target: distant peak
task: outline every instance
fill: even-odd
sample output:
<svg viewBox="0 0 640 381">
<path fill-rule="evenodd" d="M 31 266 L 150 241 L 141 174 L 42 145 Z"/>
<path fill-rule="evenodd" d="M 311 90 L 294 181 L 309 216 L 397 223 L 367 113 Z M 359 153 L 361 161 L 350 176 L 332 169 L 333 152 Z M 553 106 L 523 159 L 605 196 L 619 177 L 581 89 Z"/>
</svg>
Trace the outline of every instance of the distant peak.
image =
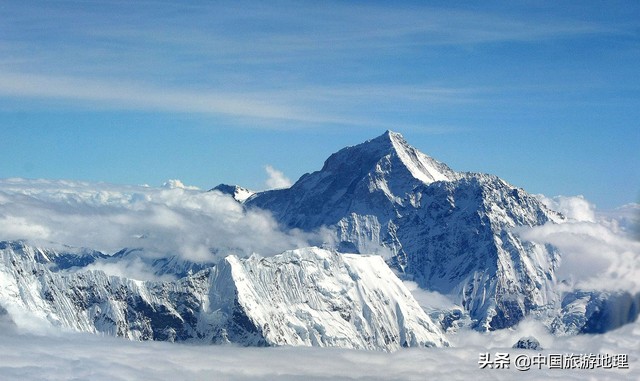
<svg viewBox="0 0 640 381">
<path fill-rule="evenodd" d="M 213 191 L 217 191 L 223 194 L 229 195 L 233 197 L 237 201 L 241 203 L 253 195 L 255 192 L 237 185 L 219 184 L 219 185 L 209 190 L 209 192 Z"/>
</svg>

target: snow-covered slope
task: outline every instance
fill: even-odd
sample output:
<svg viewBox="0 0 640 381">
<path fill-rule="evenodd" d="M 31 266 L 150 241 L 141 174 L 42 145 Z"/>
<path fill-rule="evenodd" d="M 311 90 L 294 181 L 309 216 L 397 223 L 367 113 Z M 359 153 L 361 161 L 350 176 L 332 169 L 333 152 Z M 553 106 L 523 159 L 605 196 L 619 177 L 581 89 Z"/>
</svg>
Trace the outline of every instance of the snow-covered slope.
<svg viewBox="0 0 640 381">
<path fill-rule="evenodd" d="M 51 243 L 51 247 L 39 247 L 31 246 L 23 241 L 0 241 L 0 250 L 9 248 L 15 251 L 28 253 L 29 257 L 35 262 L 44 265 L 51 271 L 74 271 L 88 268 L 108 269 L 109 267 L 120 268 L 135 264 L 144 269 L 148 276 L 155 277 L 180 278 L 197 272 L 205 268 L 213 266 L 213 262 L 195 262 L 184 259 L 176 255 L 170 255 L 162 257 L 147 256 L 143 249 L 137 248 L 131 249 L 125 248 L 113 254 L 107 254 L 86 248 L 78 248 Z"/>
<path fill-rule="evenodd" d="M 562 216 L 550 210 L 534 197 L 494 176 L 483 174 L 455 172 L 445 165 L 411 147 L 399 134 L 388 131 L 381 136 L 358 145 L 346 148 L 330 156 L 320 171 L 304 175 L 290 188 L 257 193 L 246 201 L 244 205 L 270 210 L 279 222 L 288 227 L 312 230 L 325 226 L 330 227 L 337 236 L 336 248 L 344 251 L 390 253 L 390 264 L 417 282 L 421 287 L 450 295 L 469 312 L 477 329 L 497 329 L 512 326 L 529 313 L 543 314 L 557 303 L 554 271 L 558 261 L 556 252 L 550 247 L 523 241 L 512 229 L 521 226 L 534 226 L 561 220 Z"/>
<path fill-rule="evenodd" d="M 562 302 L 562 308 L 551 324 L 551 328 L 555 334 L 602 333 L 615 329 L 623 325 L 637 320 L 640 313 L 640 292 L 633 294 L 626 291 L 618 291 L 576 290 L 564 296 Z"/>
<path fill-rule="evenodd" d="M 31 261 L 47 266 L 47 268 L 53 271 L 58 271 L 73 268 L 80 268 L 85 267 L 100 260 L 108 259 L 110 256 L 97 251 L 85 248 L 76 248 L 57 245 L 57 248 L 41 248 L 30 246 L 22 241 L 0 241 L 0 250 L 4 250 L 15 251 L 25 253 Z"/>
<path fill-rule="evenodd" d="M 409 199 L 418 185 L 425 185 L 437 180 L 453 180 L 459 176 L 445 165 L 419 152 L 414 148 L 409 146 L 399 134 L 388 131 L 381 136 L 356 146 L 346 148 L 330 156 L 320 171 L 304 175 L 290 188 L 260 192 L 247 200 L 247 205 L 268 208 L 285 226 L 301 228 L 307 230 L 323 225 L 334 224 L 353 212 L 362 216 L 373 215 L 380 220 L 393 218 L 396 214 L 394 208 L 418 200 Z"/>
<path fill-rule="evenodd" d="M 84 332 L 101 333 L 138 340 L 158 339 L 163 340 L 189 339 L 189 332 L 181 332 L 186 318 L 193 318 L 200 304 L 198 295 L 203 294 L 204 287 L 187 287 L 195 282 L 186 279 L 173 283 L 160 283 L 146 282 L 108 275 L 100 271 L 50 272 L 54 264 L 40 261 L 41 254 L 55 251 L 31 247 L 19 242 L 1 242 L 0 247 L 0 302 L 14 318 L 14 322 L 19 325 L 24 323 L 58 327 Z M 176 310 L 179 305 L 182 311 Z"/>
<path fill-rule="evenodd" d="M 393 350 L 404 347 L 445 345 L 446 341 L 436 326 L 420 307 L 403 284 L 392 272 L 380 256 L 344 255 L 316 248 L 309 248 L 285 252 L 281 255 L 268 258 L 253 257 L 243 261 L 235 257 L 227 257 L 225 266 L 230 266 L 237 292 L 238 303 L 243 307 L 252 322 L 261 331 L 266 343 L 282 345 L 332 346 L 365 349 L 383 349 Z"/>
<path fill-rule="evenodd" d="M 239 202 L 243 202 L 250 197 L 255 194 L 255 192 L 236 185 L 220 184 L 208 191 L 215 191 L 232 196 L 235 200 Z"/>
<path fill-rule="evenodd" d="M 3 242 L 0 246 L 0 305 L 17 325 L 38 323 L 78 331 L 100 333 L 138 340 L 192 340 L 208 342 L 232 342 L 244 345 L 285 345 L 330 346 L 391 351 L 404 346 L 439 346 L 448 345 L 440 330 L 421 309 L 409 292 L 379 257 L 344 255 L 316 248 L 300 249 L 269 258 L 252 257 L 244 260 L 230 255 L 218 265 L 172 282 L 139 281 L 107 275 L 101 271 L 53 272 L 36 258 L 44 251 L 21 243 Z"/>
</svg>

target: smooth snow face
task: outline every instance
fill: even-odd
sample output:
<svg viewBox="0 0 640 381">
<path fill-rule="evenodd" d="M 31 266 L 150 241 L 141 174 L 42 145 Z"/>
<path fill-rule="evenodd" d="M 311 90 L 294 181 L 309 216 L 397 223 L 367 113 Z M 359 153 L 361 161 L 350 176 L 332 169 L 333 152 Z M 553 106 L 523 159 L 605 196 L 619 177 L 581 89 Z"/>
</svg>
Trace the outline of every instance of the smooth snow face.
<svg viewBox="0 0 640 381">
<path fill-rule="evenodd" d="M 409 171 L 411 175 L 425 184 L 429 184 L 435 181 L 450 181 L 457 177 L 450 169 L 428 156 L 408 145 L 408 144 L 400 134 L 389 131 L 388 134 L 396 154 Z"/>
<path fill-rule="evenodd" d="M 244 260 L 230 255 L 219 265 L 173 282 L 146 282 L 106 275 L 100 271 L 83 271 L 56 273 L 40 262 L 43 255 L 54 256 L 56 252 L 37 249 L 22 244 L 3 242 L 0 248 L 0 305 L 19 329 L 30 330 L 34 325 L 45 331 L 56 327 L 74 331 L 97 333 L 137 340 L 231 342 L 243 345 L 271 345 L 320 346 L 393 351 L 401 347 L 440 346 L 448 344 L 441 331 L 422 310 L 413 297 L 380 257 L 347 256 L 316 248 L 301 249 L 268 258 L 252 257 Z"/>
</svg>

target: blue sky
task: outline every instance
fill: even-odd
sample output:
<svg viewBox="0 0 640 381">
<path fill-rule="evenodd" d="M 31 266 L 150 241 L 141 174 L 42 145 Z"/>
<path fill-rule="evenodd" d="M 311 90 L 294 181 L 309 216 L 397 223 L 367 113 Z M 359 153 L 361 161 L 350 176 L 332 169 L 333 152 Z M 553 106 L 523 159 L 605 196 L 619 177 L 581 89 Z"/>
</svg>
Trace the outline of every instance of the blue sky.
<svg viewBox="0 0 640 381">
<path fill-rule="evenodd" d="M 265 165 L 272 165 L 291 179 L 320 168 L 330 153 L 381 134 L 387 129 L 401 132 L 412 145 L 458 170 L 494 173 L 530 192 L 551 196 L 582 194 L 602 209 L 639 201 L 640 184 L 640 2 L 551 1 L 485 2 L 387 2 L 225 2 L 117 1 L 0 1 L 0 177 L 46 178 L 158 185 L 171 178 L 206 189 L 224 181 L 260 190 L 265 187 Z"/>
</svg>

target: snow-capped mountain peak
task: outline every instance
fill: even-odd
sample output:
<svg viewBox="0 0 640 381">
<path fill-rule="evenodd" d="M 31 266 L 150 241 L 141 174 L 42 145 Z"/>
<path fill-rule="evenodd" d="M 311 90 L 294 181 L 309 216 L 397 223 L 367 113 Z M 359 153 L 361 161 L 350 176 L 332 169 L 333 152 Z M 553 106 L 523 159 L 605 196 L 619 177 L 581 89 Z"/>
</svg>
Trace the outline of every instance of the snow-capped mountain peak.
<svg viewBox="0 0 640 381">
<path fill-rule="evenodd" d="M 441 181 L 452 181 L 462 176 L 442 163 L 420 152 L 408 144 L 400 134 L 391 131 L 387 131 L 380 136 L 357 145 L 344 148 L 330 156 L 325 162 L 321 170 L 303 176 L 289 188 L 256 193 L 244 203 L 249 206 L 266 207 L 287 226 L 305 229 L 312 229 L 324 225 L 335 224 L 346 215 L 352 212 L 364 215 L 374 215 L 379 219 L 387 219 L 393 217 L 397 211 L 387 208 L 388 202 L 400 208 L 419 201 L 415 198 L 415 188 Z M 277 198 L 279 203 L 283 202 L 289 205 L 285 209 L 273 208 L 269 204 Z"/>
<path fill-rule="evenodd" d="M 429 184 L 435 181 L 447 181 L 455 179 L 459 176 L 446 165 L 428 156 L 409 145 L 401 134 L 387 130 L 384 134 L 360 144 L 342 149 L 328 158 L 325 163 L 322 171 L 330 171 L 334 173 L 351 173 L 357 176 L 361 176 L 372 172 L 389 175 L 393 170 L 394 176 L 409 175 L 425 184 Z"/>
<path fill-rule="evenodd" d="M 219 184 L 219 185 L 209 190 L 210 191 L 217 191 L 231 196 L 237 201 L 241 203 L 243 202 L 255 194 L 255 192 L 237 185 Z"/>
<path fill-rule="evenodd" d="M 457 172 L 409 145 L 399 133 L 387 131 L 380 136 L 360 144 L 342 149 L 329 157 L 321 170 L 301 177 L 291 188 L 258 193 L 247 200 L 246 205 L 270 210 L 279 222 L 288 227 L 309 230 L 327 227 L 336 233 L 336 247 L 341 251 L 385 254 L 391 265 L 416 281 L 421 287 L 454 296 L 455 302 L 465 307 L 479 329 L 497 329 L 511 326 L 533 311 L 547 308 L 558 300 L 554 292 L 556 253 L 544 247 L 523 241 L 511 230 L 519 226 L 534 226 L 552 222 L 557 216 L 534 197 L 494 176 L 484 174 Z"/>
</svg>

